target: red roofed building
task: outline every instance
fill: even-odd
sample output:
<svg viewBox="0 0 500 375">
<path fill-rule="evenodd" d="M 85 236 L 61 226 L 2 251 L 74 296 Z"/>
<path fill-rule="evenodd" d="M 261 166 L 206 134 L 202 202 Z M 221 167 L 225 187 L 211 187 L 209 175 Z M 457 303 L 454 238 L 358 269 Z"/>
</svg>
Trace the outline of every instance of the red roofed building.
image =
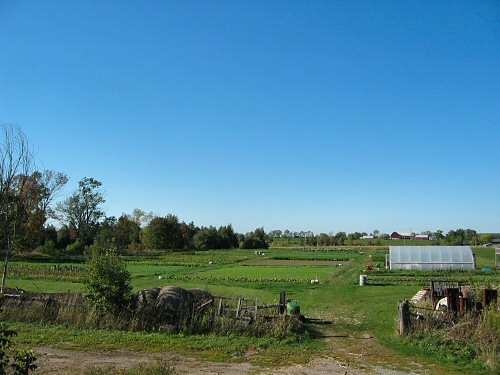
<svg viewBox="0 0 500 375">
<path fill-rule="evenodd" d="M 390 237 L 392 238 L 390 239 L 408 239 L 408 240 L 412 238 L 412 237 L 411 233 L 407 232 L 393 232 Z"/>
</svg>

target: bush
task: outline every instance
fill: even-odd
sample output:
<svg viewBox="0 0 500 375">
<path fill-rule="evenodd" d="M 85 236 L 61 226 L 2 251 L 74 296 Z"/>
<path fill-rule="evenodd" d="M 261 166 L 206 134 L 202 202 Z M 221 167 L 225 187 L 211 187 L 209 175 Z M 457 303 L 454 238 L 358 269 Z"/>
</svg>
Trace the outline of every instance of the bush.
<svg viewBox="0 0 500 375">
<path fill-rule="evenodd" d="M 56 245 L 54 241 L 52 240 L 50 240 L 48 241 L 42 245 L 38 246 L 37 251 L 38 251 L 43 254 L 50 255 L 55 255 L 56 251 Z"/>
<path fill-rule="evenodd" d="M 38 366 L 35 364 L 36 358 L 33 350 L 11 350 L 11 338 L 18 334 L 13 330 L 9 329 L 4 323 L 0 323 L 0 374 L 10 373 L 7 371 L 11 368 L 14 375 L 27 375 L 31 371 L 36 370 Z M 0 306 L 3 302 L 3 298 L 0 302 Z"/>
<path fill-rule="evenodd" d="M 84 246 L 78 239 L 77 241 L 67 246 L 67 251 L 71 254 L 82 254 L 84 250 L 85 247 Z"/>
<path fill-rule="evenodd" d="M 130 299 L 131 291 L 131 274 L 127 271 L 125 263 L 115 249 L 101 249 L 95 246 L 90 249 L 90 253 L 87 256 L 86 273 L 84 277 L 85 295 L 92 304 L 97 307 L 114 312 L 127 305 Z"/>
</svg>

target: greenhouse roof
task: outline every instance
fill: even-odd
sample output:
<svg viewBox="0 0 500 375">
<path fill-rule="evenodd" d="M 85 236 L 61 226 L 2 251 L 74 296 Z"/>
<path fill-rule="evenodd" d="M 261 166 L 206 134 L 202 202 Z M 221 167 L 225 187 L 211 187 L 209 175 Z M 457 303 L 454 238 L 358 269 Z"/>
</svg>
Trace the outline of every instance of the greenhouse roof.
<svg viewBox="0 0 500 375">
<path fill-rule="evenodd" d="M 472 250 L 470 246 L 390 246 L 390 269 L 421 270 L 443 270 L 447 269 L 474 270 L 475 266 Z"/>
</svg>

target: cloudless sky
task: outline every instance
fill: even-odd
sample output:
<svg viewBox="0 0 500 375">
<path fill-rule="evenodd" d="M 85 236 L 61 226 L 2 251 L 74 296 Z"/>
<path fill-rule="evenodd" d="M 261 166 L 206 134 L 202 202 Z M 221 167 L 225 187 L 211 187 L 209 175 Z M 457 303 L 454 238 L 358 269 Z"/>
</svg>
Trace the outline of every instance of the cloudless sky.
<svg viewBox="0 0 500 375">
<path fill-rule="evenodd" d="M 448 1 L 430 2 L 380 1 L 0 1 L 0 122 L 19 125 L 32 143 L 39 167 L 66 172 L 71 178 L 66 191 L 75 190 L 78 180 L 87 175 L 102 181 L 107 201 L 105 207 L 107 214 L 117 216 L 136 207 L 162 215 L 173 213 L 198 225 L 224 225 L 230 222 L 240 233 L 257 228 L 323 231 L 430 230 L 469 227 L 482 232 L 500 232 L 500 1 Z"/>
</svg>

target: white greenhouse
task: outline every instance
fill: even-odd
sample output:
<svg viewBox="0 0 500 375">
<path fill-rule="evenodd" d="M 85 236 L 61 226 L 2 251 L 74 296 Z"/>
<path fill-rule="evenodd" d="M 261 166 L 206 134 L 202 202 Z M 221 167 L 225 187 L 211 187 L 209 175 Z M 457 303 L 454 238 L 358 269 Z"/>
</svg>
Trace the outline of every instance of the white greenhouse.
<svg viewBox="0 0 500 375">
<path fill-rule="evenodd" d="M 440 270 L 454 269 L 461 270 L 475 270 L 475 260 L 470 246 L 390 246 L 389 265 L 391 270 Z"/>
</svg>

